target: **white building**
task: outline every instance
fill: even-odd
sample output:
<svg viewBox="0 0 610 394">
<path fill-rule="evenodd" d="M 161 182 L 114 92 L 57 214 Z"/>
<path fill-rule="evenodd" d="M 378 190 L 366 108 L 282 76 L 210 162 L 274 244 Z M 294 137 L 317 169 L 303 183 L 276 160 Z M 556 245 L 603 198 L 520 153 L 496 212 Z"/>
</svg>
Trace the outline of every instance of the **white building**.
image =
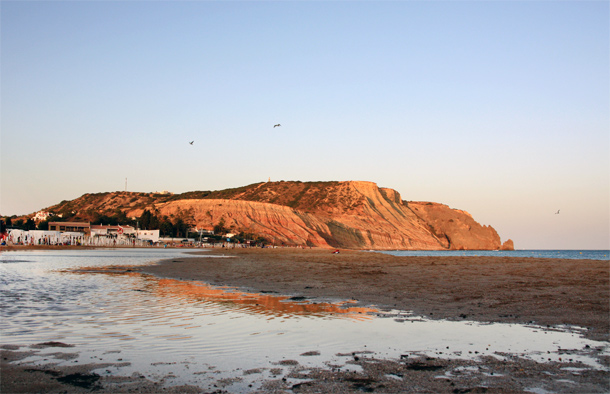
<svg viewBox="0 0 610 394">
<path fill-rule="evenodd" d="M 65 232 L 42 230 L 30 230 L 10 229 L 8 235 L 8 241 L 13 244 L 30 245 L 55 245 L 70 242 L 82 242 L 85 234 L 81 232 Z"/>
<path fill-rule="evenodd" d="M 156 229 L 158 230 L 135 230 L 137 231 L 136 238 L 142 240 L 147 240 L 152 242 L 155 243 L 159 242 L 159 236 L 160 230 Z"/>
<path fill-rule="evenodd" d="M 124 226 L 99 225 L 91 225 L 91 236 L 110 236 L 127 235 L 136 234 L 136 230 L 134 227 L 126 225 Z"/>
<path fill-rule="evenodd" d="M 108 231 L 107 227 L 109 226 L 97 225 L 91 225 L 91 236 L 106 236 L 108 235 Z"/>
<path fill-rule="evenodd" d="M 51 213 L 47 211 L 38 211 L 34 217 L 34 221 L 38 222 L 41 221 L 47 220 L 51 215 Z"/>
</svg>

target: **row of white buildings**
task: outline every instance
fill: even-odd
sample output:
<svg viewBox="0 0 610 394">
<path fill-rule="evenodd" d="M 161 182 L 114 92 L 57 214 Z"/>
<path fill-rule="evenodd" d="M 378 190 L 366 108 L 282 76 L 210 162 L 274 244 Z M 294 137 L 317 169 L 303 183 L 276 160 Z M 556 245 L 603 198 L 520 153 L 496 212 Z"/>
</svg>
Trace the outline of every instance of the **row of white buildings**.
<svg viewBox="0 0 610 394">
<path fill-rule="evenodd" d="M 32 245 L 79 245 L 102 246 L 145 246 L 159 242 L 159 230 L 143 230 L 137 229 L 132 226 L 116 226 L 90 225 L 90 223 L 76 222 L 49 222 L 49 230 L 28 230 L 30 231 L 15 229 L 9 230 L 5 242 L 9 244 Z"/>
</svg>

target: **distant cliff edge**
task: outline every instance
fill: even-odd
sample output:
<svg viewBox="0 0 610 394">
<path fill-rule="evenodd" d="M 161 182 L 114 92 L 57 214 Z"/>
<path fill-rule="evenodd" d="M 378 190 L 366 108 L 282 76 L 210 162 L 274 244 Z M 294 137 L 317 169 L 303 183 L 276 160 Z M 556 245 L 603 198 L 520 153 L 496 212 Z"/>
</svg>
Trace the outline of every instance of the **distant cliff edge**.
<svg viewBox="0 0 610 394">
<path fill-rule="evenodd" d="M 172 218 L 179 218 L 189 225 L 198 228 L 212 229 L 220 223 L 234 233 L 248 233 L 263 237 L 276 244 L 299 245 L 340 248 L 388 250 L 397 249 L 426 250 L 485 250 L 514 249 L 511 239 L 502 244 L 499 235 L 491 226 L 481 226 L 466 212 L 437 203 L 403 201 L 396 190 L 378 187 L 374 182 L 355 181 L 333 182 L 281 182 L 260 183 L 223 191 L 190 192 L 177 195 L 167 194 L 123 192 L 86 194 L 72 201 L 64 201 L 46 210 L 54 213 L 69 212 L 76 218 L 91 220 L 96 216 L 120 213 L 128 217 L 140 217 L 145 210 Z"/>
</svg>

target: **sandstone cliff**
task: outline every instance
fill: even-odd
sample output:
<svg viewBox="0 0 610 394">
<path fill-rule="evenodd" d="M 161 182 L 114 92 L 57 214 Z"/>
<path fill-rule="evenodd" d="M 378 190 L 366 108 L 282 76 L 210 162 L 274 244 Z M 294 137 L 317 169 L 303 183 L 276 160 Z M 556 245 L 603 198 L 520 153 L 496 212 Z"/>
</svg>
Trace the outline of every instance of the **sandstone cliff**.
<svg viewBox="0 0 610 394">
<path fill-rule="evenodd" d="M 440 239 L 446 240 L 446 248 L 454 250 L 473 249 L 482 250 L 499 249 L 501 246 L 500 238 L 496 231 L 490 226 L 483 226 L 476 222 L 469 213 L 460 210 L 452 209 L 445 205 L 436 203 L 424 202 L 409 202 L 408 205 L 417 216 L 428 224 L 430 231 Z"/>
<path fill-rule="evenodd" d="M 451 209 L 445 205 L 432 203 L 404 203 L 399 193 L 392 189 L 380 188 L 373 182 L 348 181 L 344 182 L 312 183 L 288 182 L 262 183 L 243 190 L 235 190 L 230 199 L 198 199 L 169 201 L 155 206 L 163 215 L 178 216 L 187 212 L 197 226 L 210 229 L 221 220 L 231 229 L 262 235 L 279 243 L 365 249 L 416 249 L 427 250 L 450 249 L 497 249 L 501 247 L 500 238 L 493 228 L 479 225 L 468 213 Z"/>
<path fill-rule="evenodd" d="M 106 211 L 118 210 L 129 217 L 139 217 L 147 209 L 169 217 L 180 218 L 199 228 L 211 229 L 222 221 L 225 227 L 236 233 L 244 232 L 264 237 L 278 244 L 364 249 L 418 249 L 422 250 L 465 249 L 498 249 L 502 247 L 499 236 L 492 227 L 479 225 L 468 213 L 441 204 L 424 202 L 404 202 L 396 190 L 385 188 L 379 188 L 375 183 L 358 181 L 340 182 L 272 182 L 255 184 L 239 188 L 212 192 L 192 192 L 174 196 L 119 192 L 85 196 L 57 208 L 91 212 L 95 207 L 102 208 Z"/>
</svg>

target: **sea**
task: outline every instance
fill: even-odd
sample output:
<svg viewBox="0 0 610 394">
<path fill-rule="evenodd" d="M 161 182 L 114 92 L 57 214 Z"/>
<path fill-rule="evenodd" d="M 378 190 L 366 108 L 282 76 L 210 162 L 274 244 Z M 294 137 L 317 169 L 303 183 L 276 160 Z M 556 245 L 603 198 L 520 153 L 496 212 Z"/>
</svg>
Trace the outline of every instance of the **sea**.
<svg viewBox="0 0 610 394">
<path fill-rule="evenodd" d="M 499 250 L 485 251 L 477 250 L 457 251 L 426 251 L 404 250 L 396 250 L 394 251 L 384 251 L 384 253 L 399 256 L 479 256 L 506 257 L 529 258 L 552 258 L 565 259 L 610 260 L 610 250 L 523 250 L 503 251 Z"/>
<path fill-rule="evenodd" d="M 45 250 L 0 252 L 0 346 L 34 353 L 21 361 L 35 367 L 51 362 L 61 366 L 96 363 L 106 365 L 93 371 L 102 376 L 143 376 L 165 387 L 187 384 L 197 386 L 209 391 L 223 390 L 229 393 L 247 393 L 261 387 L 266 380 L 283 378 L 294 385 L 302 381 L 288 377 L 291 368 L 332 368 L 343 371 L 360 371 L 358 366 L 348 362 L 355 356 L 397 360 L 404 356 L 475 360 L 481 357 L 509 358 L 518 357 L 542 363 L 555 362 L 568 356 L 581 364 L 582 369 L 608 370 L 598 358 L 610 356 L 610 343 L 584 338 L 584 328 L 568 326 L 549 327 L 533 324 L 517 324 L 435 320 L 403 310 L 382 311 L 373 306 L 364 307 L 350 304 L 348 300 L 305 300 L 287 295 L 250 293 L 237 288 L 213 286 L 199 281 L 164 279 L 138 273 L 137 267 L 168 259 L 188 259 L 189 255 L 178 249 Z M 489 252 L 493 255 L 513 255 L 521 253 L 534 257 L 554 257 L 579 256 L 604 258 L 604 251 L 592 254 L 587 251 L 518 251 L 514 252 Z M 444 252 L 441 254 L 474 255 L 485 252 Z M 49 343 L 63 343 L 70 348 L 45 347 Z M 126 265 L 133 266 L 128 270 L 114 268 Z M 222 265 L 223 258 L 210 256 Z"/>
</svg>

